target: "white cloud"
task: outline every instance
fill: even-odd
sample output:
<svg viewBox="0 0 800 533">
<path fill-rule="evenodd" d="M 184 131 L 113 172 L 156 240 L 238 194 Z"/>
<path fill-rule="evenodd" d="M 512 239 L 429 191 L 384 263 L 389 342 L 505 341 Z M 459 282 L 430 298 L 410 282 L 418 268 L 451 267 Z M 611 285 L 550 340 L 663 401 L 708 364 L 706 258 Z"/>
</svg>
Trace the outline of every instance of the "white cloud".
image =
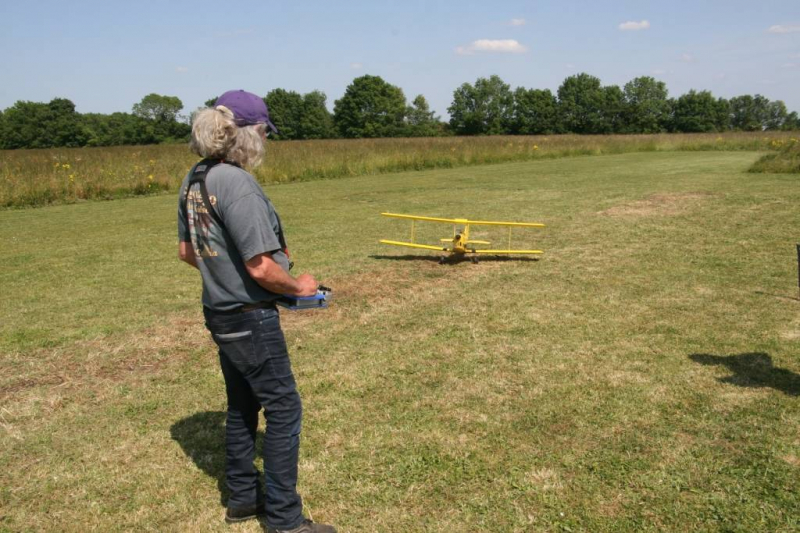
<svg viewBox="0 0 800 533">
<path fill-rule="evenodd" d="M 787 63 L 782 65 L 783 68 L 797 68 L 800 64 L 796 63 Z"/>
<path fill-rule="evenodd" d="M 512 26 L 523 26 L 526 24 L 526 20 L 523 18 L 515 18 L 511 20 L 509 24 Z"/>
<path fill-rule="evenodd" d="M 512 39 L 500 40 L 481 39 L 474 41 L 469 46 L 460 46 L 456 48 L 456 53 L 460 55 L 471 55 L 477 52 L 517 53 L 523 53 L 527 51 L 527 47 L 523 46 L 517 41 Z"/>
<path fill-rule="evenodd" d="M 188 67 L 180 66 L 176 68 L 176 72 L 181 73 L 185 73 L 189 71 L 189 69 Z"/>
<path fill-rule="evenodd" d="M 692 62 L 696 59 L 691 54 L 685 53 L 681 55 L 681 61 L 688 63 Z"/>
<path fill-rule="evenodd" d="M 362 63 L 359 63 L 355 62 L 357 63 L 352 63 L 350 64 L 350 68 L 354 70 L 358 70 L 364 67 Z"/>
<path fill-rule="evenodd" d="M 619 24 L 618 28 L 622 31 L 636 31 L 648 29 L 650 28 L 650 24 L 648 20 L 643 20 L 638 22 L 634 21 L 629 21 Z"/>
<path fill-rule="evenodd" d="M 774 25 L 767 29 L 768 33 L 779 34 L 784 34 L 789 33 L 800 32 L 800 25 Z"/>
<path fill-rule="evenodd" d="M 663 75 L 668 73 L 669 72 L 663 69 L 654 69 L 652 72 L 652 74 L 657 75 Z"/>
</svg>

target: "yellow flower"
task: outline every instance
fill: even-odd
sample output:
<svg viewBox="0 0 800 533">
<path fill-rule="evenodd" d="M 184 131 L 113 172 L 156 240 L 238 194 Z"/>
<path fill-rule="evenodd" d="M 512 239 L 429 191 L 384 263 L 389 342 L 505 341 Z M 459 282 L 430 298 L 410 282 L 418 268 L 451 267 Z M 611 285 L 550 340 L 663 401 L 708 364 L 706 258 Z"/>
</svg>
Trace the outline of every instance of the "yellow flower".
<svg viewBox="0 0 800 533">
<path fill-rule="evenodd" d="M 63 165 L 62 163 L 62 168 L 67 170 L 71 168 L 69 164 L 68 163 L 64 163 Z"/>
<path fill-rule="evenodd" d="M 69 174 L 69 181 L 70 183 L 74 183 L 75 174 Z"/>
<path fill-rule="evenodd" d="M 149 176 L 148 174 L 148 179 L 149 181 L 153 181 L 154 177 L 151 173 Z"/>
<path fill-rule="evenodd" d="M 538 150 L 539 149 L 538 145 L 533 145 L 533 149 L 536 150 Z"/>
</svg>

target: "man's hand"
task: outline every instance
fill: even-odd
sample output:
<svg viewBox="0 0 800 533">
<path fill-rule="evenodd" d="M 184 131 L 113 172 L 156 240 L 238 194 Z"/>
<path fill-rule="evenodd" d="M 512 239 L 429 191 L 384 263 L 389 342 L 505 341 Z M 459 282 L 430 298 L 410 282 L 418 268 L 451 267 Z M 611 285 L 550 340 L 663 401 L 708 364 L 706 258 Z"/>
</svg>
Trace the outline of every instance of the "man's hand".
<svg viewBox="0 0 800 533">
<path fill-rule="evenodd" d="M 192 266 L 198 269 L 197 261 L 192 244 L 189 242 L 181 241 L 179 244 L 179 258 L 183 261 Z"/>
<path fill-rule="evenodd" d="M 288 274 L 275 262 L 270 253 L 264 253 L 253 257 L 244 264 L 250 276 L 262 287 L 276 294 L 284 294 L 292 296 L 310 296 L 315 294 L 318 286 L 317 282 L 310 274 L 303 274 L 295 278 Z"/>
<path fill-rule="evenodd" d="M 298 285 L 298 292 L 295 296 L 312 296 L 316 294 L 318 286 L 318 283 L 312 275 L 308 274 L 302 274 L 295 279 Z"/>
</svg>

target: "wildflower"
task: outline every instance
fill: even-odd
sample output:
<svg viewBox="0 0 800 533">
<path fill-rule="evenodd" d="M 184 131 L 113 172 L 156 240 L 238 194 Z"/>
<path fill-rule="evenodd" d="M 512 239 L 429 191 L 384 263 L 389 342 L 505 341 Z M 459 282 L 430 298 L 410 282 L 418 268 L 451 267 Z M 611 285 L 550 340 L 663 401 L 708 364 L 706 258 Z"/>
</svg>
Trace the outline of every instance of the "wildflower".
<svg viewBox="0 0 800 533">
<path fill-rule="evenodd" d="M 153 165 L 154 164 L 157 162 L 153 159 L 150 159 L 149 162 L 149 164 Z"/>
<path fill-rule="evenodd" d="M 69 181 L 70 183 L 74 183 L 75 174 L 69 174 Z"/>
<path fill-rule="evenodd" d="M 537 150 L 539 149 L 538 145 L 533 145 L 533 150 Z"/>
<path fill-rule="evenodd" d="M 67 163 L 65 163 L 61 165 L 63 169 L 69 170 L 72 167 Z"/>
<path fill-rule="evenodd" d="M 153 174 L 151 174 L 147 176 L 148 180 L 151 182 L 152 182 L 154 178 Z"/>
</svg>

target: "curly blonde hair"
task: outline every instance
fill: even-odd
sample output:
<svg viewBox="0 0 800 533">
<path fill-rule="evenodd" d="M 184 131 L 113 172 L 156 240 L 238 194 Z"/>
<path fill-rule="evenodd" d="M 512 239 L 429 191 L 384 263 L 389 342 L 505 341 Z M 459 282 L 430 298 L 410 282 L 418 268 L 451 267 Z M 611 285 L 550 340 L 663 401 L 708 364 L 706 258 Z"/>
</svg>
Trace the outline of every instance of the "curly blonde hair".
<svg viewBox="0 0 800 533">
<path fill-rule="evenodd" d="M 193 118 L 191 140 L 189 144 L 191 151 L 204 158 L 217 158 L 236 163 L 245 168 L 251 169 L 257 167 L 263 160 L 265 150 L 263 136 L 266 129 L 266 124 L 258 124 L 239 127 L 235 124 L 233 111 L 221 105 L 214 108 L 208 108 L 197 111 Z"/>
</svg>

